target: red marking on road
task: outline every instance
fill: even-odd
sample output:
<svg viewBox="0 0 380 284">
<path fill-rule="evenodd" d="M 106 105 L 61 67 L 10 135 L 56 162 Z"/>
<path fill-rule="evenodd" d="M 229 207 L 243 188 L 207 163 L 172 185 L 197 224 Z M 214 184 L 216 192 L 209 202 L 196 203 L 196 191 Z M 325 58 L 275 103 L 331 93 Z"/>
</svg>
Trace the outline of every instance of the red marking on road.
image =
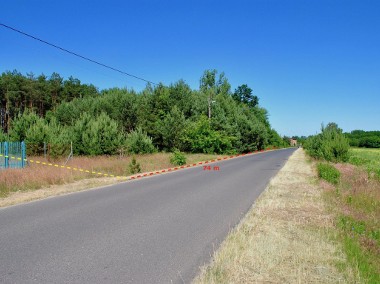
<svg viewBox="0 0 380 284">
<path fill-rule="evenodd" d="M 157 171 L 154 173 L 158 174 L 161 172 Z"/>
<path fill-rule="evenodd" d="M 162 170 L 161 172 L 166 172 L 166 170 Z"/>
<path fill-rule="evenodd" d="M 184 166 L 179 167 L 182 169 L 186 167 Z"/>
<path fill-rule="evenodd" d="M 222 160 L 222 158 L 217 158 L 218 161 Z"/>
<path fill-rule="evenodd" d="M 234 158 L 234 156 L 230 156 L 230 158 Z"/>
<path fill-rule="evenodd" d="M 228 159 L 228 157 L 224 157 L 223 159 Z"/>
<path fill-rule="evenodd" d="M 196 166 L 198 164 L 194 164 L 191 166 Z"/>
<path fill-rule="evenodd" d="M 148 174 L 150 175 L 154 175 L 154 173 L 152 172 L 150 173 Z"/>
</svg>

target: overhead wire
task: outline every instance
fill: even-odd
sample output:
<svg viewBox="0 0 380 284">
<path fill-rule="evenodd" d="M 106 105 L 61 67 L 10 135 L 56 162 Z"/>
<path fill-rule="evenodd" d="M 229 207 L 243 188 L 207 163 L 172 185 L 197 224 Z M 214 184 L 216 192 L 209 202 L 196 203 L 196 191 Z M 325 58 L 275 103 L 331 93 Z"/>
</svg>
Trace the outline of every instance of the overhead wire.
<svg viewBox="0 0 380 284">
<path fill-rule="evenodd" d="M 126 72 L 119 69 L 92 59 L 88 57 L 84 56 L 52 43 L 32 35 L 15 28 L 2 23 L 0 23 L 0 26 L 2 26 L 8 29 L 38 41 L 50 46 L 67 53 L 98 65 L 103 67 L 117 72 L 130 77 L 155 85 L 157 85 L 157 84 L 151 81 L 135 75 Z"/>
</svg>

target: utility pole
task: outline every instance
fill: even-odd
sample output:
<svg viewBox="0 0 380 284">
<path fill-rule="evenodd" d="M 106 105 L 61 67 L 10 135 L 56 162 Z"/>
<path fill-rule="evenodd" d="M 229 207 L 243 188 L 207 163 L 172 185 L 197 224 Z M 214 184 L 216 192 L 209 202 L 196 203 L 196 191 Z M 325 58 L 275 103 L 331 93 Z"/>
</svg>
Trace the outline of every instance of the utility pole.
<svg viewBox="0 0 380 284">
<path fill-rule="evenodd" d="M 208 118 L 211 119 L 211 104 L 217 102 L 213 100 L 212 101 L 211 97 L 208 97 Z"/>
<path fill-rule="evenodd" d="M 209 96 L 208 99 L 208 118 L 211 119 L 211 100 Z"/>
</svg>

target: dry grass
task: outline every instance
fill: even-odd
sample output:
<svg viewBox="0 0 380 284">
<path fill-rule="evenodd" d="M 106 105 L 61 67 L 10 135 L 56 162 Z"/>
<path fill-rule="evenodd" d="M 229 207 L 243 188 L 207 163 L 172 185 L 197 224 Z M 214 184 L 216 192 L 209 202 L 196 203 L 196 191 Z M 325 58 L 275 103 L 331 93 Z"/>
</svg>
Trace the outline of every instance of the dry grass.
<svg viewBox="0 0 380 284">
<path fill-rule="evenodd" d="M 85 189 L 98 186 L 116 183 L 118 180 L 114 178 L 108 178 L 82 172 L 65 169 L 35 163 L 31 163 L 26 169 L 11 169 L 0 171 L 0 207 L 61 194 Z M 116 176 L 130 176 L 128 165 L 132 161 L 132 156 L 124 157 L 111 157 L 101 156 L 99 157 L 75 157 L 66 165 L 75 168 L 79 168 L 92 171 L 112 174 Z M 142 172 L 149 172 L 155 170 L 173 167 L 170 161 L 171 153 L 155 153 L 157 154 L 137 155 L 135 156 L 138 163 L 140 163 Z M 188 164 L 220 157 L 216 155 L 194 154 L 186 154 Z M 60 165 L 64 164 L 65 160 L 48 161 L 41 157 L 28 157 L 29 160 L 51 163 Z"/>
<path fill-rule="evenodd" d="M 200 276 L 196 279 L 194 283 L 327 283 L 354 282 L 355 274 L 348 270 L 343 274 L 335 267 L 339 263 L 347 263 L 340 246 L 331 237 L 334 217 L 328 214 L 323 201 L 320 188 L 316 185 L 314 172 L 311 164 L 307 162 L 304 151 L 300 148 L 292 156 L 276 177 L 272 179 L 268 187 L 239 225 L 228 236 L 214 256 L 213 262 L 208 266 L 203 268 Z"/>
<path fill-rule="evenodd" d="M 85 179 L 66 184 L 54 185 L 36 190 L 22 191 L 14 192 L 10 193 L 7 197 L 0 199 L 0 207 L 4 207 L 22 203 L 46 198 L 54 196 L 57 196 L 88 189 L 93 189 L 99 187 L 117 183 L 119 180 L 115 178 L 93 178 L 89 179 Z"/>
</svg>

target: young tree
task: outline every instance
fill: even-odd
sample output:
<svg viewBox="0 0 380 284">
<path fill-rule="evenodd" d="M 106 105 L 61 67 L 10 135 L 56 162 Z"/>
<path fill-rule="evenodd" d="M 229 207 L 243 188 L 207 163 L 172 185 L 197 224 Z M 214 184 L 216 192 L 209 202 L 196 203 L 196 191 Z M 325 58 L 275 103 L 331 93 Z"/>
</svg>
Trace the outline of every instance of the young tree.
<svg viewBox="0 0 380 284">
<path fill-rule="evenodd" d="M 176 148 L 182 150 L 183 150 L 183 138 L 184 132 L 186 125 L 186 121 L 183 113 L 179 110 L 177 106 L 174 106 L 170 112 L 166 115 L 164 119 L 160 121 L 159 126 L 160 133 L 162 137 L 162 142 L 163 148 L 170 151 Z"/>
<path fill-rule="evenodd" d="M 26 134 L 29 129 L 39 121 L 44 119 L 41 118 L 33 112 L 26 110 L 23 114 L 19 114 L 17 118 L 13 121 L 12 120 L 11 130 L 9 131 L 9 135 L 12 141 L 23 141 L 25 140 L 27 136 Z"/>
<path fill-rule="evenodd" d="M 151 138 L 139 127 L 138 128 L 127 135 L 126 142 L 127 152 L 131 154 L 139 154 L 152 153 L 156 152 L 156 148 L 154 146 Z"/>
</svg>

